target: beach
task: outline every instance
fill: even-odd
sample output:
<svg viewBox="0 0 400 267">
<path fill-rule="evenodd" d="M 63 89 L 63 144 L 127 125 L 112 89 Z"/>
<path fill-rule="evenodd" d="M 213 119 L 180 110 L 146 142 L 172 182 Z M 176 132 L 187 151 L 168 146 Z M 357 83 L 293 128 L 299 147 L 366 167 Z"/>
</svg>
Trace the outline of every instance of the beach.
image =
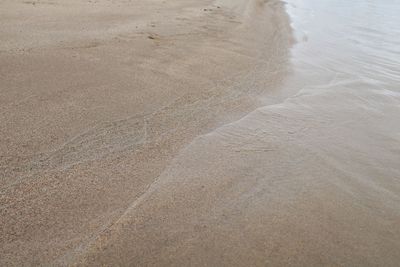
<svg viewBox="0 0 400 267">
<path fill-rule="evenodd" d="M 400 260 L 400 130 L 400 58 L 397 54 L 400 6 L 391 0 L 365 2 L 360 0 L 349 3 L 345 1 L 290 0 L 285 3 L 277 0 L 137 1 L 82 1 L 74 0 L 20 1 L 2 0 L 0 6 L 0 266 L 38 265 L 48 266 L 396 266 Z"/>
<path fill-rule="evenodd" d="M 178 152 L 194 138 L 228 122 L 234 121 L 263 103 L 257 97 L 264 92 L 277 90 L 285 74 L 291 42 L 289 21 L 282 4 L 277 1 L 266 3 L 254 1 L 168 1 L 1 1 L 1 17 L 0 70 L 1 80 L 1 156 L 1 265 L 40 264 L 70 264 L 116 221 L 134 201 L 144 194 Z M 275 101 L 282 97 L 276 94 Z"/>
</svg>

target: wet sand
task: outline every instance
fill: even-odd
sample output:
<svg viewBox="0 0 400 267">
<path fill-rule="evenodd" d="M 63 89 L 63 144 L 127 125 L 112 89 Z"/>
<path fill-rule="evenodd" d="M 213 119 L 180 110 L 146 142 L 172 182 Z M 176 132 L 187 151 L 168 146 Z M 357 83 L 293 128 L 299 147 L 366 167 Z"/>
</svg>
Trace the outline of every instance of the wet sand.
<svg viewBox="0 0 400 267">
<path fill-rule="evenodd" d="M 288 58 L 292 40 L 288 18 L 281 3 L 277 1 L 91 1 L 4 1 L 0 3 L 0 192 L 0 265 L 69 265 L 85 261 L 86 255 L 120 219 L 133 204 L 143 197 L 176 155 L 196 137 L 229 122 L 235 121 L 266 102 L 279 102 L 285 95 L 279 88 L 289 69 Z M 101 260 L 100 255 L 89 262 L 97 265 Z M 143 261 L 154 252 L 140 256 Z M 259 98 L 265 93 L 270 94 L 269 98 Z M 136 261 L 124 261 L 128 264 L 140 263 Z"/>
</svg>

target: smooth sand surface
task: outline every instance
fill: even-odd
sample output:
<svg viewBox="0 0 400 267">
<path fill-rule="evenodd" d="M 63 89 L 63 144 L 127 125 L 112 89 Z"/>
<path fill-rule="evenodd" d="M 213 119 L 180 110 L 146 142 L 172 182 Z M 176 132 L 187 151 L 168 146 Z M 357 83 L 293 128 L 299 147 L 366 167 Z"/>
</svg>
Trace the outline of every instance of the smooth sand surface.
<svg viewBox="0 0 400 267">
<path fill-rule="evenodd" d="M 288 70 L 288 58 L 291 39 L 289 21 L 282 4 L 277 1 L 160 1 L 105 1 L 56 0 L 40 1 L 1 0 L 0 5 L 0 207 L 0 265 L 67 265 L 82 261 L 88 252 L 119 219 L 150 187 L 177 153 L 194 138 L 228 122 L 236 120 L 261 105 L 260 95 L 278 90 Z M 277 93 L 267 101 L 278 101 L 282 96 Z M 154 255 L 151 250 L 142 259 Z M 130 264 L 140 263 L 135 261 L 124 261 Z M 92 263 L 97 264 L 96 256 Z"/>
</svg>

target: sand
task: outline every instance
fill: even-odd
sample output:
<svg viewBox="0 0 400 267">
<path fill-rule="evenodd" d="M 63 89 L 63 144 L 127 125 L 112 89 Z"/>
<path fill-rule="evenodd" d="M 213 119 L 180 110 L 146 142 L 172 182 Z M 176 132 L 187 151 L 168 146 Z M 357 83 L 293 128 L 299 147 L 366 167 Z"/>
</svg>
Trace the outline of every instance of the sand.
<svg viewBox="0 0 400 267">
<path fill-rule="evenodd" d="M 76 0 L 20 1 L 2 0 L 0 7 L 0 265 L 83 266 L 398 266 L 400 259 L 400 99 L 399 19 L 400 6 L 391 0 L 372 1 L 356 0 L 288 0 L 286 5 L 276 0 L 218 0 L 80 1 Z"/>
<path fill-rule="evenodd" d="M 123 215 L 128 207 L 145 193 L 180 150 L 197 136 L 241 117 L 263 103 L 259 96 L 266 92 L 277 91 L 289 68 L 287 63 L 292 40 L 288 18 L 281 3 L 277 1 L 131 1 L 63 1 L 5 1 L 0 2 L 0 124 L 0 188 L 1 192 L 0 239 L 0 265 L 68 265 L 79 261 L 96 240 Z M 277 93 L 267 101 L 277 102 L 283 96 Z"/>
</svg>

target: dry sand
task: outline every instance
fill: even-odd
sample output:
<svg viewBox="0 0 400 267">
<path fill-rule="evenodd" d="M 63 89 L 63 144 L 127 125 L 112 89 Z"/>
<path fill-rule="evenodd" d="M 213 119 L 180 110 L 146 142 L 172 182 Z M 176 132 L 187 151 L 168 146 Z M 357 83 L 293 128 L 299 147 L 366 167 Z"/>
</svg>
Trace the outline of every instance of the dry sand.
<svg viewBox="0 0 400 267">
<path fill-rule="evenodd" d="M 288 55 L 291 41 L 289 21 L 281 3 L 277 1 L 160 1 L 107 1 L 53 0 L 41 1 L 1 0 L 0 5 L 0 164 L 0 265 L 64 265 L 82 261 L 89 250 L 126 211 L 136 201 L 147 191 L 175 155 L 194 138 L 223 124 L 237 119 L 261 104 L 258 95 L 278 89 L 287 71 Z M 276 101 L 282 97 L 277 93 L 269 101 Z M 152 257 L 152 251 L 140 258 Z M 124 261 L 129 264 L 140 263 L 135 261 Z"/>
</svg>

